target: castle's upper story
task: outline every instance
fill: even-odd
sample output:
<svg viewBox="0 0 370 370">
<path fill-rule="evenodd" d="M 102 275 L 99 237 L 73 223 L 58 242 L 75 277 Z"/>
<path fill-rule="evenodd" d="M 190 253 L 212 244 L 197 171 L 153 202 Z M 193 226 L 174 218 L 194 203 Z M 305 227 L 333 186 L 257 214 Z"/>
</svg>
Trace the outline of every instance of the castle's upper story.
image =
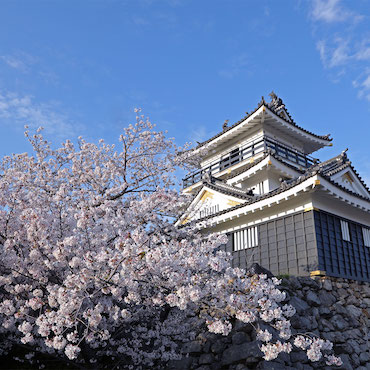
<svg viewBox="0 0 370 370">
<path fill-rule="evenodd" d="M 209 173 L 220 178 L 224 177 L 225 173 L 236 170 L 240 171 L 246 163 L 259 158 L 268 150 L 276 154 L 290 164 L 300 169 L 309 167 L 317 161 L 310 154 L 325 146 L 331 146 L 331 138 L 327 135 L 317 135 L 297 125 L 293 120 L 283 102 L 276 94 L 272 92 L 270 102 L 266 103 L 263 97 L 256 109 L 231 126 L 225 121 L 222 131 L 206 141 L 198 145 L 194 152 L 202 155 L 201 169 L 190 174 L 184 180 L 184 188 L 194 185 L 200 181 L 204 173 Z"/>
<path fill-rule="evenodd" d="M 296 197 L 304 187 L 306 193 L 315 194 L 315 201 L 328 202 L 332 205 L 343 201 L 360 209 L 368 217 L 370 194 L 369 190 L 352 165 L 345 149 L 341 154 L 323 162 L 311 157 L 312 153 L 323 147 L 332 145 L 330 135 L 317 135 L 297 125 L 293 120 L 281 99 L 271 92 L 271 101 L 267 104 L 263 98 L 256 109 L 241 120 L 229 127 L 225 121 L 222 131 L 205 142 L 201 143 L 193 150 L 195 155 L 201 155 L 201 165 L 199 169 L 187 175 L 183 181 L 184 192 L 195 196 L 191 206 L 178 223 L 185 223 L 190 220 L 214 217 L 229 211 L 238 214 L 238 209 L 249 209 L 258 206 L 260 210 L 265 207 L 277 209 L 292 196 Z"/>
</svg>

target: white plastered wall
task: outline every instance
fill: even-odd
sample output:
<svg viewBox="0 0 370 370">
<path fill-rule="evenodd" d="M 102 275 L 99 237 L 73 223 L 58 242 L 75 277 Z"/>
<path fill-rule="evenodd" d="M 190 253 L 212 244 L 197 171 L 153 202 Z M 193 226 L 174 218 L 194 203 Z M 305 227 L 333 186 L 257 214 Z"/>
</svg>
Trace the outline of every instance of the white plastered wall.
<svg viewBox="0 0 370 370">
<path fill-rule="evenodd" d="M 210 230 L 213 232 L 217 232 L 224 233 L 238 230 L 247 227 L 259 224 L 259 223 L 271 220 L 308 209 L 312 209 L 312 200 L 311 193 L 305 193 L 293 198 L 263 209 L 248 213 L 237 218 L 223 222 L 213 226 Z"/>
<path fill-rule="evenodd" d="M 331 196 L 323 192 L 318 192 L 320 193 L 314 194 L 313 201 L 313 207 L 336 215 L 340 217 L 346 218 L 359 223 L 370 227 L 370 213 L 353 206 Z"/>
</svg>

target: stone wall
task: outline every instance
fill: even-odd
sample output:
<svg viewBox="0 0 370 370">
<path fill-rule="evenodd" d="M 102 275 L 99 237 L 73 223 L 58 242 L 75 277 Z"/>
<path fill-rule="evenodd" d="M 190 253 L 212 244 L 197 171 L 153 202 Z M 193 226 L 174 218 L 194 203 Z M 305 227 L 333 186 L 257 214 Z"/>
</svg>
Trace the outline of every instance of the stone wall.
<svg viewBox="0 0 370 370">
<path fill-rule="evenodd" d="M 335 278 L 328 278 L 291 277 L 282 280 L 281 289 L 287 292 L 286 303 L 290 303 L 296 308 L 297 312 L 291 319 L 293 333 L 306 333 L 310 332 L 322 338 L 332 341 L 334 345 L 334 352 L 342 358 L 343 364 L 339 369 L 352 370 L 350 369 L 370 370 L 370 284 Z M 248 324 L 236 322 L 232 333 L 226 337 L 209 333 L 204 331 L 197 335 L 194 341 L 185 344 L 181 347 L 185 357 L 177 361 L 171 361 L 168 365 L 168 369 L 187 369 L 208 370 L 231 369 L 235 370 L 258 369 L 273 369 L 277 370 L 290 369 L 331 369 L 322 362 L 316 363 L 309 362 L 304 352 L 300 350 L 295 350 L 289 354 L 280 354 L 275 361 L 264 361 L 256 340 L 253 328 Z"/>
</svg>

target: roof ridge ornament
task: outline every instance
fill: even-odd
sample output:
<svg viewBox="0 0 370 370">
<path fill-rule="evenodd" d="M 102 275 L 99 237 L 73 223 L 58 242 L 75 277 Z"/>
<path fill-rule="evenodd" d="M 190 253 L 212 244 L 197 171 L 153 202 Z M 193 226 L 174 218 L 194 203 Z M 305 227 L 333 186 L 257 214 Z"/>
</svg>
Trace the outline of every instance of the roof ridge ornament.
<svg viewBox="0 0 370 370">
<path fill-rule="evenodd" d="M 347 148 L 341 152 L 341 159 L 343 163 L 345 163 L 349 162 L 349 160 L 347 154 L 348 148 Z"/>
<path fill-rule="evenodd" d="M 268 105 L 269 108 L 274 110 L 277 114 L 278 112 L 285 108 L 285 104 L 283 103 L 282 99 L 278 97 L 274 91 L 273 91 L 268 95 L 271 97 L 271 101 Z"/>
<path fill-rule="evenodd" d="M 203 182 L 212 183 L 214 183 L 215 179 L 212 175 L 210 171 L 205 172 L 202 176 L 202 178 Z"/>
<path fill-rule="evenodd" d="M 278 98 L 274 91 L 272 90 L 270 94 L 268 95 L 270 96 L 272 101 L 277 99 Z"/>
</svg>

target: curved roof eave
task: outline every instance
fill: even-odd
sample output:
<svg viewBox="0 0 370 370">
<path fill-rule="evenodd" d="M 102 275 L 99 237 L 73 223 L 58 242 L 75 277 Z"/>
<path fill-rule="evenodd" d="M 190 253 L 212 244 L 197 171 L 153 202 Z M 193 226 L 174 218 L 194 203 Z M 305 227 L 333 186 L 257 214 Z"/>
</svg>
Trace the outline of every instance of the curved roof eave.
<svg viewBox="0 0 370 370">
<path fill-rule="evenodd" d="M 243 123 L 247 121 L 262 107 L 263 107 L 277 119 L 295 128 L 306 136 L 312 137 L 316 142 L 317 140 L 322 141 L 322 145 L 327 145 L 333 140 L 327 135 L 318 135 L 311 132 L 307 130 L 296 124 L 293 120 L 289 121 L 284 118 L 280 116 L 267 106 L 265 102 L 261 101 L 257 107 L 257 108 L 247 115 L 232 125 L 226 128 L 209 139 L 201 143 L 199 143 L 195 149 L 199 149 L 201 148 L 227 133 L 231 130 L 239 126 Z"/>
</svg>

